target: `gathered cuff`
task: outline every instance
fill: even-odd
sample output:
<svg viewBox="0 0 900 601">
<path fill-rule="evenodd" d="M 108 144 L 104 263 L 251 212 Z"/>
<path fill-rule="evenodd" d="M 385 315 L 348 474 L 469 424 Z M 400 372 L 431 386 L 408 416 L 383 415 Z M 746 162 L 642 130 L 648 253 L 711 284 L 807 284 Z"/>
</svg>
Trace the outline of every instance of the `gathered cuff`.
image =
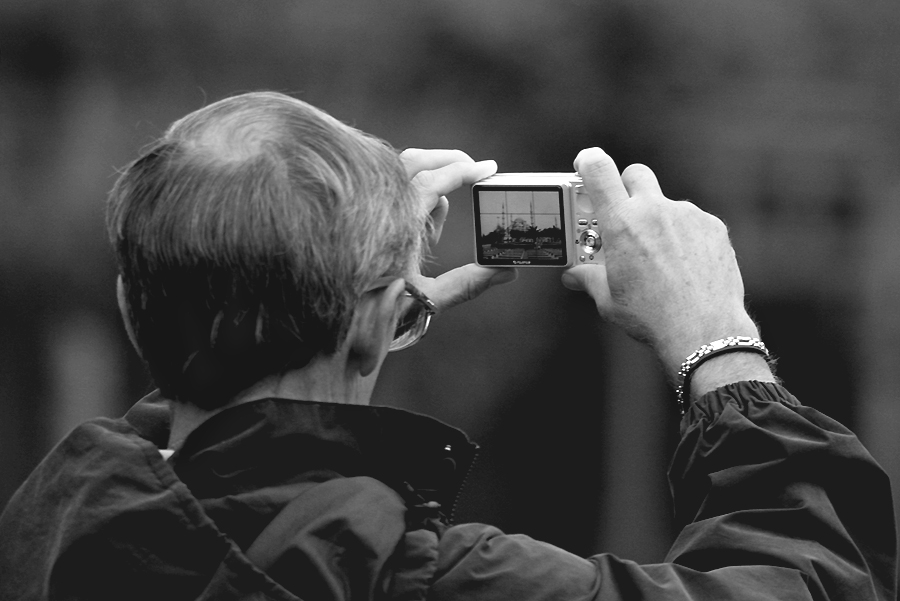
<svg viewBox="0 0 900 601">
<path fill-rule="evenodd" d="M 681 423 L 682 431 L 691 427 L 699 422 L 712 422 L 729 406 L 734 408 L 741 414 L 749 417 L 754 406 L 759 404 L 778 403 L 789 406 L 796 407 L 801 405 L 800 401 L 782 386 L 776 383 L 748 380 L 728 384 L 703 395 L 695 402 L 690 405 Z"/>
</svg>

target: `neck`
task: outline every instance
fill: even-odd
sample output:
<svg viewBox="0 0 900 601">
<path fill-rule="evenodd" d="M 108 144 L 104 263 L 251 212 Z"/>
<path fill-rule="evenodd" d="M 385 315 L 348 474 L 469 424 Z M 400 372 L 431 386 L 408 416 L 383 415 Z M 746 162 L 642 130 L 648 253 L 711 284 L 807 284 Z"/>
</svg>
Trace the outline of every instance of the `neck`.
<svg viewBox="0 0 900 601">
<path fill-rule="evenodd" d="M 308 365 L 296 370 L 268 376 L 250 387 L 242 391 L 221 407 L 211 410 L 205 410 L 191 404 L 172 401 L 172 422 L 168 446 L 171 450 L 179 448 L 190 433 L 213 415 L 237 405 L 267 398 L 281 398 L 345 404 L 369 405 L 377 376 L 378 370 L 364 377 L 348 365 L 346 358 L 338 355 L 316 358 Z"/>
</svg>

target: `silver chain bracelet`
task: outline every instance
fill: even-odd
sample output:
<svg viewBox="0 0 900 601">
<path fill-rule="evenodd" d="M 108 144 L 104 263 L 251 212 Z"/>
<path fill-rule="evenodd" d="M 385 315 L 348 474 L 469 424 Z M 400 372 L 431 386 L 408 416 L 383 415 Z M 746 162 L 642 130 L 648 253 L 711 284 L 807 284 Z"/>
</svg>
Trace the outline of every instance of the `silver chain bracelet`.
<svg viewBox="0 0 900 601">
<path fill-rule="evenodd" d="M 679 411 L 682 416 L 686 413 L 688 403 L 687 394 L 690 378 L 694 370 L 701 364 L 712 357 L 729 352 L 740 351 L 748 351 L 762 354 L 768 361 L 769 352 L 764 343 L 758 338 L 743 336 L 730 336 L 703 345 L 684 360 L 676 377 L 676 399 Z"/>
</svg>

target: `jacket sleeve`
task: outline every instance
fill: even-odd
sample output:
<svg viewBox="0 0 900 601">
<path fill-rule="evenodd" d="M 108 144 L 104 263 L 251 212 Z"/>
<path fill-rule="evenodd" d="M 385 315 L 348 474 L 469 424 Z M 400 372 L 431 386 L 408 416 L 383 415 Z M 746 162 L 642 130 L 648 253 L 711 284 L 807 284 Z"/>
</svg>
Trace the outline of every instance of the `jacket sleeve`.
<svg viewBox="0 0 900 601">
<path fill-rule="evenodd" d="M 682 423 L 682 437 L 669 472 L 678 521 L 684 525 L 664 563 L 642 566 L 605 553 L 584 559 L 521 535 L 506 535 L 494 528 L 476 523 L 450 527 L 440 541 L 438 563 L 429 598 L 435 600 L 566 599 L 691 601 L 729 599 L 894 600 L 896 592 L 896 537 L 889 480 L 851 431 L 814 410 L 803 406 L 779 385 L 741 381 L 706 395 L 692 407 Z"/>
</svg>

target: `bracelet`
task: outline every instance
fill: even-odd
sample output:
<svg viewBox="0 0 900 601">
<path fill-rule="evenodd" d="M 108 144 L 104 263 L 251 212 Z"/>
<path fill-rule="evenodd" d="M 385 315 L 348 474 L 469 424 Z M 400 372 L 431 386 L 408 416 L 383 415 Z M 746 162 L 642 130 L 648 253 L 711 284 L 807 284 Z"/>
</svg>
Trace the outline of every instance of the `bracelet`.
<svg viewBox="0 0 900 601">
<path fill-rule="evenodd" d="M 703 345 L 697 350 L 686 358 L 682 364 L 676 378 L 676 399 L 681 416 L 685 415 L 687 408 L 687 393 L 690 377 L 700 364 L 715 356 L 729 352 L 740 351 L 747 351 L 754 352 L 764 355 L 767 360 L 769 359 L 769 352 L 765 345 L 760 339 L 746 336 L 730 336 Z"/>
</svg>

